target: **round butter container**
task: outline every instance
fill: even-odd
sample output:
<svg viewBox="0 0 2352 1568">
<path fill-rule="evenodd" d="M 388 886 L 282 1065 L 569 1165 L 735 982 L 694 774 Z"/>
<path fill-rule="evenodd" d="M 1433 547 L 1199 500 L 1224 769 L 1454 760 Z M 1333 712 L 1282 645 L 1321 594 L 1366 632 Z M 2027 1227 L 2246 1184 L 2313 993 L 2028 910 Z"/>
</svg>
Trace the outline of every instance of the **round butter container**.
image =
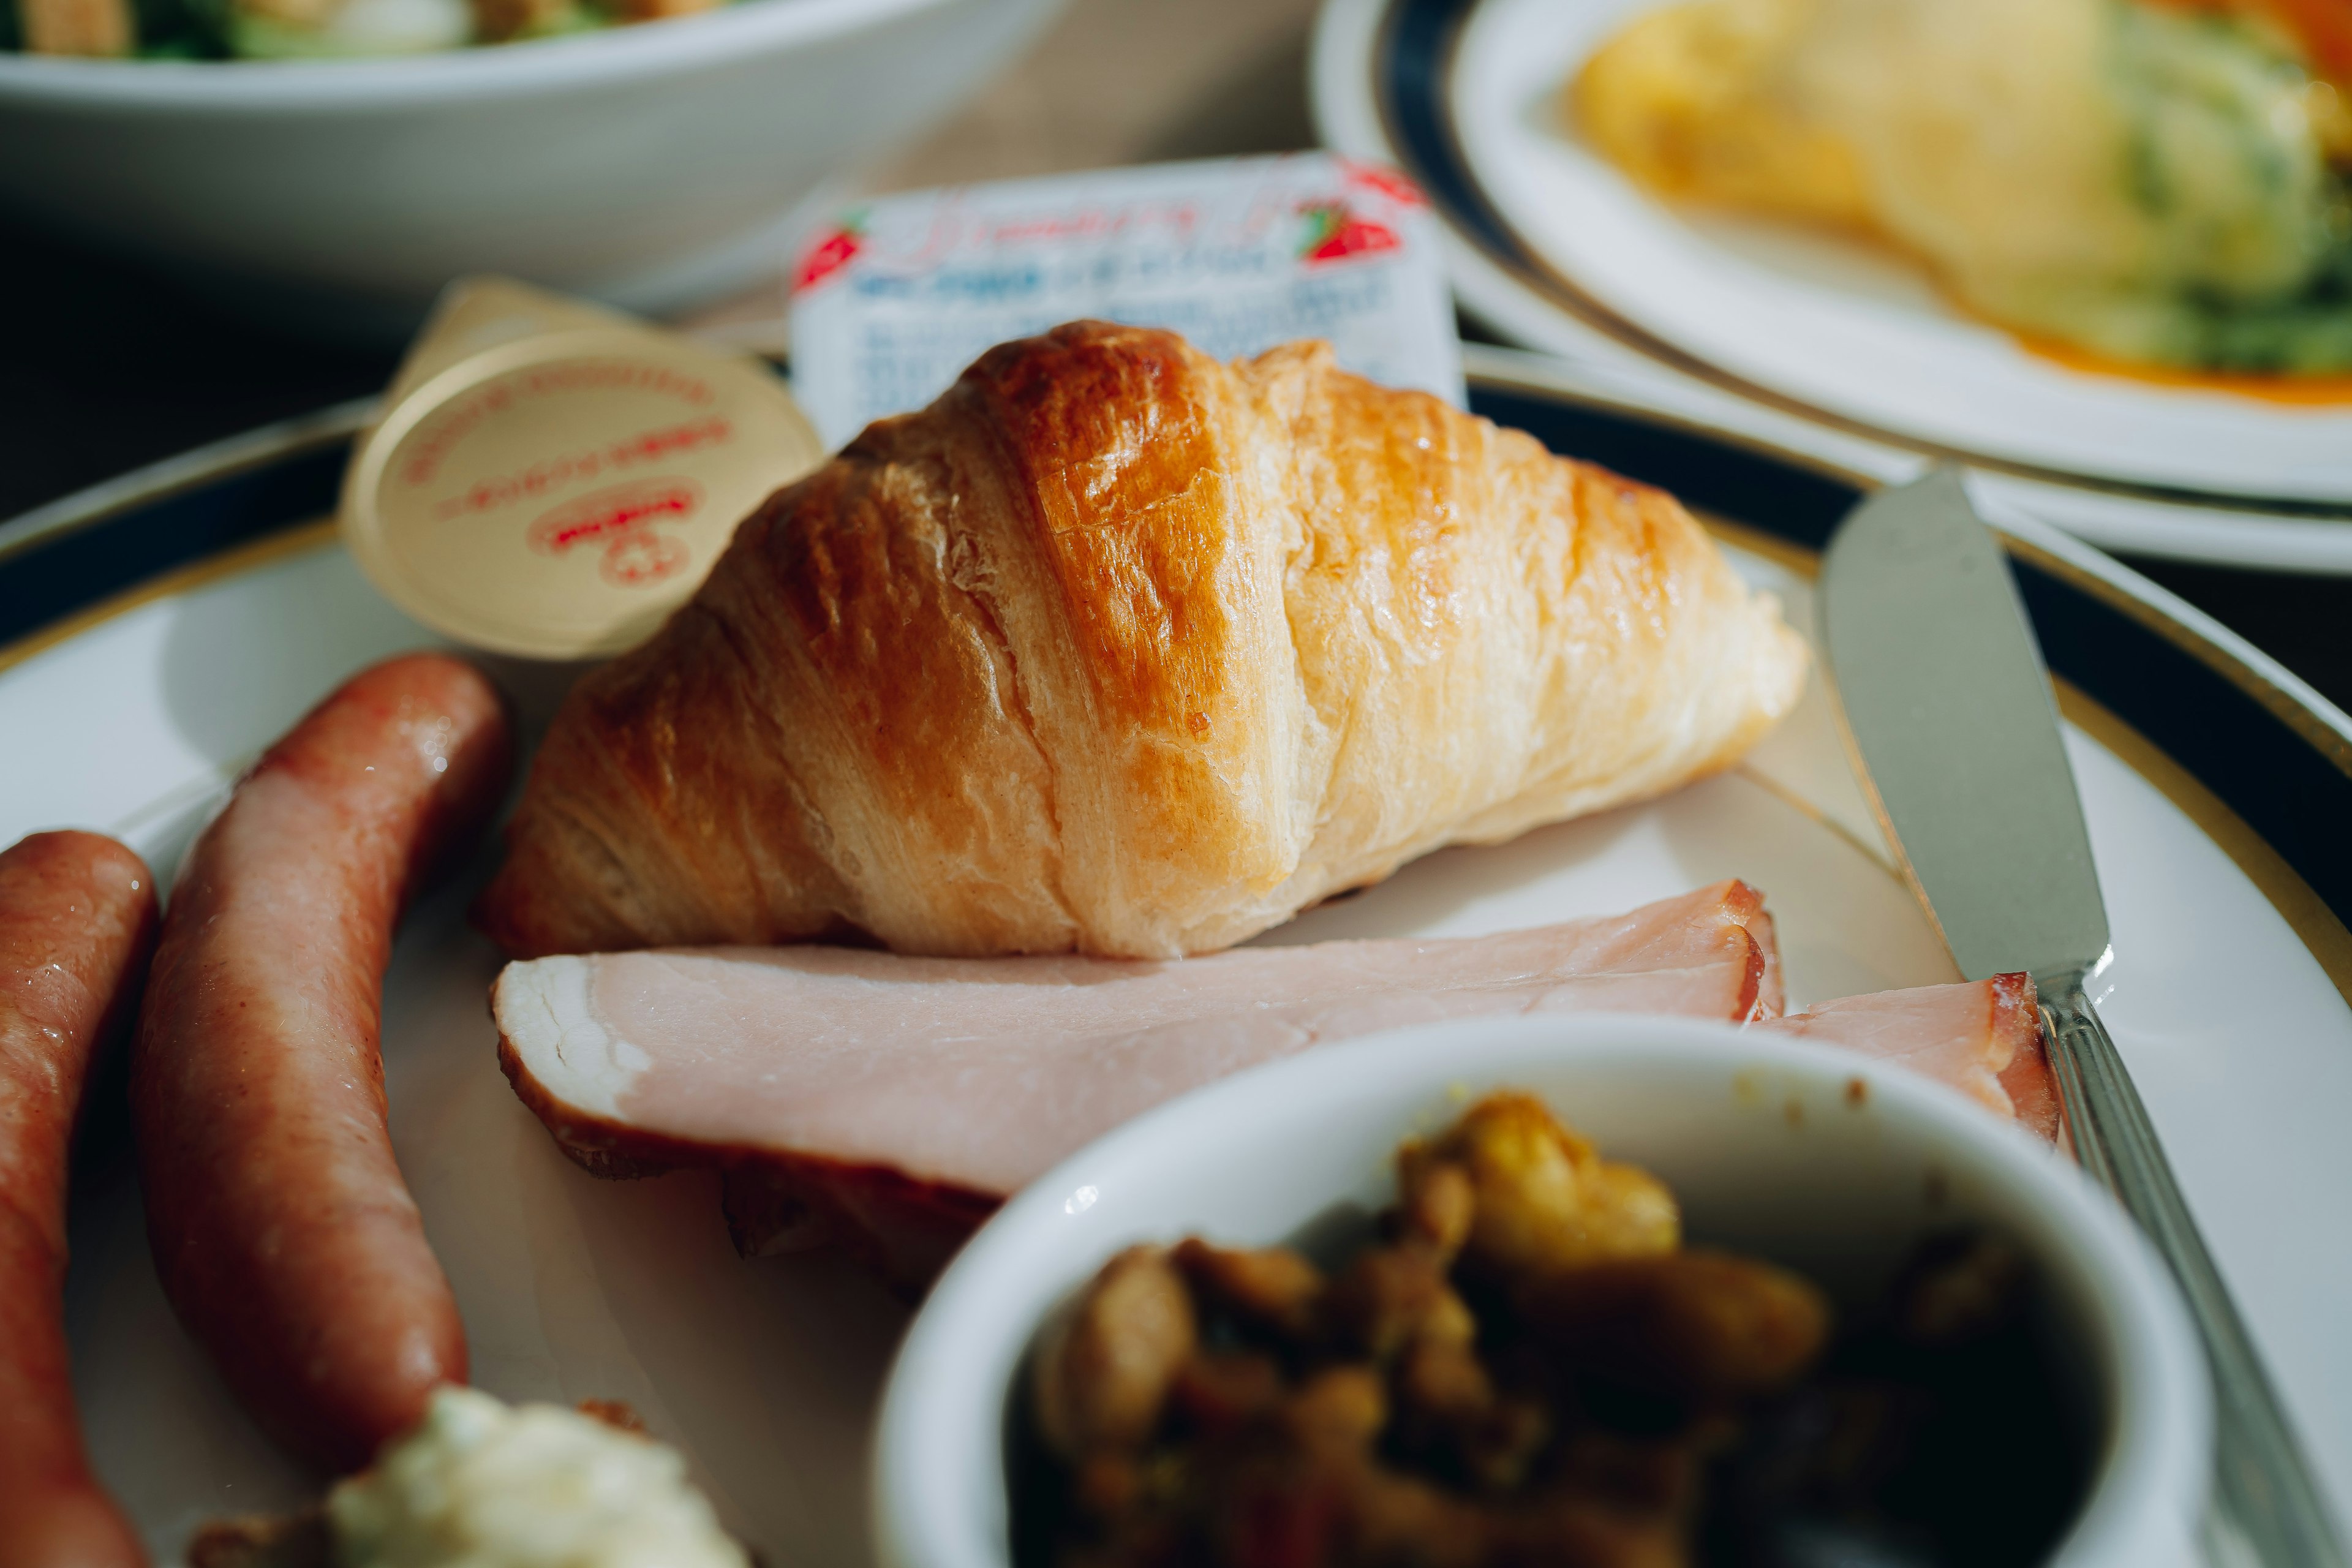
<svg viewBox="0 0 2352 1568">
<path fill-rule="evenodd" d="M 616 324 L 548 333 L 492 346 L 434 374 L 399 399 L 362 444 L 346 476 L 341 520 L 348 546 L 378 587 L 412 616 L 456 640 L 488 650 L 554 660 L 609 657 L 643 640 L 700 584 L 741 520 L 775 489 L 813 469 L 824 457 L 821 441 L 778 377 L 757 361 L 729 357 L 660 333 Z"/>
</svg>

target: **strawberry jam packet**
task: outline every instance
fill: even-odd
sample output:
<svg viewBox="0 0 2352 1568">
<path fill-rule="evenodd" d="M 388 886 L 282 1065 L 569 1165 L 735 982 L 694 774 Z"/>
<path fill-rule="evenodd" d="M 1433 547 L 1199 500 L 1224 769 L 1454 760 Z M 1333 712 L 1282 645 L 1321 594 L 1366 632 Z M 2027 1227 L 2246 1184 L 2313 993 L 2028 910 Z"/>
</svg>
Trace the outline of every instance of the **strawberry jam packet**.
<svg viewBox="0 0 2352 1568">
<path fill-rule="evenodd" d="M 791 317 L 794 390 L 825 442 L 837 447 L 874 418 L 923 407 L 989 346 L 1084 316 L 1175 330 L 1209 354 L 1229 360 L 1300 338 L 1329 341 L 1342 366 L 1384 384 L 1425 390 L 1460 405 L 1465 395 L 1460 356 L 1433 221 L 1417 189 L 1394 171 L 1320 153 L 1156 165 L 886 196 L 841 214 L 810 243 L 794 266 Z"/>
</svg>

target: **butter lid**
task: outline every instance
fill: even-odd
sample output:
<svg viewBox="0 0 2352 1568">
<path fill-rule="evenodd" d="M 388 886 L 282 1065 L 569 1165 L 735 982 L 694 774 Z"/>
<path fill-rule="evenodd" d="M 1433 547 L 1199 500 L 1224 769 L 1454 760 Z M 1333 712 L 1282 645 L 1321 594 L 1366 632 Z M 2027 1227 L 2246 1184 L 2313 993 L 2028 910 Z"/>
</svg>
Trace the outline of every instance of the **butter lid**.
<svg viewBox="0 0 2352 1568">
<path fill-rule="evenodd" d="M 377 587 L 413 617 L 457 641 L 493 651 L 557 660 L 610 656 L 640 643 L 699 585 L 741 521 L 772 493 L 821 464 L 825 449 L 780 379 L 761 362 L 726 355 L 619 316 L 503 282 L 470 283 L 446 299 L 394 383 L 385 416 L 362 439 L 345 477 L 341 524 L 347 545 Z"/>
<path fill-rule="evenodd" d="M 597 327 L 633 328 L 668 337 L 636 319 L 593 302 L 555 293 L 495 275 L 475 275 L 456 279 L 444 289 L 410 347 L 385 395 L 384 406 L 391 407 L 443 371 L 488 349 L 553 332 Z"/>
</svg>

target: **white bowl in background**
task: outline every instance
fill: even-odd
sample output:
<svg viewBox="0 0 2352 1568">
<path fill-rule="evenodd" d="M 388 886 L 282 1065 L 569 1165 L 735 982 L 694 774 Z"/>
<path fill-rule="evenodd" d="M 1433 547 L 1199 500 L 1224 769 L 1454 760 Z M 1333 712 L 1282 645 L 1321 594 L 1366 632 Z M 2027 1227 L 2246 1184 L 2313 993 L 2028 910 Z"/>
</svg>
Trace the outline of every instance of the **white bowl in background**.
<svg viewBox="0 0 2352 1568">
<path fill-rule="evenodd" d="M 1023 1191 L 972 1239 L 933 1289 L 893 1366 L 876 1444 L 876 1538 L 887 1568 L 1003 1568 L 1008 1559 L 1003 1443 L 1012 1384 L 1034 1332 L 1050 1311 L 1122 1246 L 1194 1234 L 1242 1246 L 1278 1243 L 1341 1203 L 1375 1210 L 1393 1197 L 1392 1152 L 1402 1137 L 1444 1126 L 1468 1096 L 1504 1085 L 1533 1089 L 1609 1156 L 1649 1167 L 1677 1193 L 1690 1234 L 1796 1266 L 1847 1297 L 1881 1280 L 1925 1229 L 1968 1219 L 1989 1224 L 2029 1250 L 2107 1431 L 2087 1503 L 2054 1561 L 2067 1568 L 2143 1568 L 2190 1560 L 2191 1530 L 2210 1474 L 2210 1395 L 2204 1365 L 2168 1277 L 2120 1211 L 2068 1163 L 1941 1086 L 1848 1054 L 1680 1019 L 1528 1017 L 1435 1025 L 1313 1051 L 1203 1088 L 1111 1132 Z"/>
<path fill-rule="evenodd" d="M 783 265 L 788 237 L 830 197 L 824 184 L 918 132 L 960 105 L 1039 33 L 1064 0 L 748 0 L 690 18 L 519 44 L 388 59 L 244 62 L 67 60 L 0 53 L 0 206 L 25 221 L 150 260 L 291 326 L 353 337 L 394 337 L 410 329 L 445 282 L 464 272 L 497 271 L 654 313 L 707 300 Z"/>
</svg>

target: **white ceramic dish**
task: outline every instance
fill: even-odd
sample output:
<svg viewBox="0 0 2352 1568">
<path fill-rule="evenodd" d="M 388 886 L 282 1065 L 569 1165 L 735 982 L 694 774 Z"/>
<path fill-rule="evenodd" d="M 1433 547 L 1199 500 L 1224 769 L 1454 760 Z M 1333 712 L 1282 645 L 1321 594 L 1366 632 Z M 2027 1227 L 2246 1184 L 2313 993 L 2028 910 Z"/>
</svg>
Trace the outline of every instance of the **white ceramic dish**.
<svg viewBox="0 0 2352 1568">
<path fill-rule="evenodd" d="M 474 270 L 506 273 L 650 313 L 673 310 L 784 267 L 790 237 L 831 180 L 949 113 L 1038 34 L 1062 0 L 750 0 L 700 16 L 595 34 L 396 59 L 299 62 L 89 61 L 0 54 L 0 202 L 23 217 L 144 258 L 289 324 L 346 335 L 392 337 L 406 331 L 449 278 Z"/>
<path fill-rule="evenodd" d="M 2063 690 L 2069 738 L 2119 952 L 2100 1003 L 2338 1509 L 2352 1516 L 2352 1252 L 2325 1245 L 2352 1198 L 2352 1004 L 2345 821 L 2352 820 L 2352 723 L 2239 638 L 2098 554 L 2030 520 L 2010 519 L 2014 563 Z M 702 1177 L 603 1184 L 570 1166 L 502 1079 L 484 1003 L 498 958 L 462 920 L 487 857 L 411 914 L 386 981 L 385 1055 L 394 1145 L 464 1312 L 478 1381 L 506 1397 L 626 1399 L 688 1454 L 728 1521 L 775 1563 L 844 1568 L 870 1561 L 866 1467 L 878 1389 L 906 1313 L 856 1269 L 818 1255 L 739 1261 Z M 435 640 L 372 591 L 324 525 L 359 409 L 299 429 L 254 437 L 0 529 L 0 840 L 69 823 L 114 832 L 167 870 L 239 767 L 344 674 L 386 653 Z M 1742 769 L 1653 804 L 1416 863 L 1380 888 L 1293 921 L 1271 940 L 1487 931 L 1626 909 L 1727 875 L 1749 877 L 1770 896 L 1793 995 L 1802 1001 L 1951 977 L 1933 931 L 1890 868 L 1818 690 Z M 166 1563 L 201 1517 L 299 1503 L 314 1485 L 268 1448 L 174 1324 L 155 1284 L 131 1173 L 101 1146 L 76 1194 L 68 1305 L 79 1394 L 97 1465 Z M 1674 486 L 1737 525 L 1732 559 L 1810 625 L 1809 552 L 1855 494 L 1843 479 L 1753 431 L 1722 437 L 1513 357 L 1479 353 L 1471 369 L 1473 404 L 1558 446 Z M 566 671 L 500 662 L 497 673 L 542 718 Z"/>
<path fill-rule="evenodd" d="M 1209 1086 L 1109 1133 L 1034 1184 L 983 1228 L 941 1279 L 912 1327 L 887 1387 L 877 1446 L 877 1533 L 886 1568 L 1005 1568 L 1010 1561 L 1003 1439 L 1016 1372 L 1039 1324 L 1119 1247 L 1194 1235 L 1238 1246 L 1279 1244 L 1339 1205 L 1371 1213 L 1394 1197 L 1392 1153 L 1400 1138 L 1441 1127 L 1467 1097 L 1502 1087 L 1533 1089 L 1609 1156 L 1643 1165 L 1675 1190 L 1691 1236 L 1777 1259 L 1865 1301 L 1918 1237 L 1942 1224 L 1976 1223 L 2016 1238 L 2043 1272 L 2069 1360 L 2087 1375 L 2111 1441 L 2099 1461 L 2087 1505 L 2053 1563 L 2066 1568 L 2147 1568 L 2185 1561 L 2210 1455 L 2204 1370 L 2168 1279 L 2119 1212 L 2072 1166 L 1936 1085 L 1832 1050 L 1748 1037 L 1722 1025 L 1664 1019 L 1528 1017 L 1434 1025 L 1315 1051 Z"/>
<path fill-rule="evenodd" d="M 2003 332 L 1959 316 L 1911 268 L 1865 247 L 1819 238 L 1788 226 L 1677 210 L 1643 195 L 1559 126 L 1551 103 L 1560 82 L 1626 16 L 1652 0 L 1327 0 L 1318 32 L 1311 81 L 1319 129 L 1336 149 L 1402 166 L 1428 191 L 1445 228 L 1451 276 L 1465 303 L 1503 332 L 1531 346 L 1646 377 L 1665 396 L 1744 402 L 1820 426 L 1826 437 L 1876 445 L 1916 465 L 1935 456 L 1967 460 L 2022 505 L 2111 549 L 2292 569 L 2352 573 L 2352 404 L 2300 406 L 2074 371 L 2029 354 Z"/>
</svg>

